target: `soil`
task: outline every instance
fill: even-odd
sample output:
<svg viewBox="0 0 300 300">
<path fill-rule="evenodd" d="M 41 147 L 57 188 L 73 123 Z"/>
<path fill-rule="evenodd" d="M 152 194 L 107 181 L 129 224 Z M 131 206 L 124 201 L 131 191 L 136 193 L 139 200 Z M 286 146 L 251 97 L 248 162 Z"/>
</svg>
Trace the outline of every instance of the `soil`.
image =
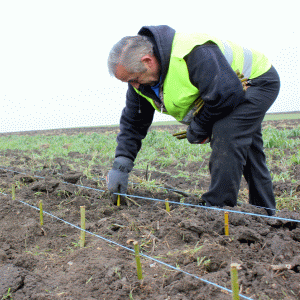
<svg viewBox="0 0 300 300">
<path fill-rule="evenodd" d="M 224 233 L 224 211 L 208 209 L 200 206 L 184 205 L 179 203 L 199 204 L 199 197 L 180 193 L 169 189 L 154 190 L 137 185 L 129 187 L 128 194 L 157 199 L 170 199 L 170 212 L 166 211 L 165 202 L 130 197 L 119 206 L 113 205 L 104 180 L 96 180 L 103 177 L 107 171 L 99 165 L 92 169 L 93 179 L 89 179 L 82 173 L 69 169 L 70 161 L 80 158 L 87 160 L 92 159 L 79 153 L 69 153 L 69 160 L 57 158 L 60 170 L 45 166 L 41 172 L 32 173 L 29 166 L 30 158 L 27 152 L 14 150 L 2 152 L 11 162 L 10 170 L 0 169 L 0 187 L 2 192 L 9 195 L 0 194 L 0 295 L 3 299 L 26 300 L 82 299 L 89 300 L 134 299 L 177 300 L 232 299 L 230 269 L 231 263 L 237 263 L 241 299 L 300 299 L 300 211 L 280 210 L 274 219 L 267 217 L 265 210 L 242 203 L 233 209 L 250 214 L 229 212 L 229 236 Z M 151 179 L 159 178 L 164 186 L 184 190 L 193 182 L 193 173 L 200 167 L 193 164 L 185 168 L 190 172 L 191 179 L 169 176 L 160 170 L 151 173 Z M 289 170 L 295 180 L 274 182 L 274 191 L 277 196 L 287 193 L 298 200 L 300 196 L 299 165 L 295 165 Z M 81 132 L 104 132 L 118 130 L 115 128 L 85 128 L 16 133 L 14 134 L 77 134 Z M 143 280 L 138 280 L 132 241 L 137 241 L 143 254 L 149 257 L 141 257 Z M 80 247 L 80 206 L 86 206 L 86 234 L 85 247 Z M 300 124 L 300 120 L 264 121 L 263 126 L 273 126 L 277 128 L 292 128 Z M 40 226 L 38 206 L 39 200 L 43 200 L 44 218 L 44 225 Z M 174 131 L 181 130 L 180 126 L 161 126 L 150 129 Z M 199 182 L 204 190 L 209 187 L 209 176 Z M 11 200 L 10 189 L 16 182 L 16 200 Z M 247 198 L 247 190 L 242 185 L 240 198 Z M 134 170 L 133 175 L 142 176 L 145 170 Z M 274 167 L 273 172 L 282 172 Z M 203 164 L 208 165 L 208 157 Z"/>
</svg>

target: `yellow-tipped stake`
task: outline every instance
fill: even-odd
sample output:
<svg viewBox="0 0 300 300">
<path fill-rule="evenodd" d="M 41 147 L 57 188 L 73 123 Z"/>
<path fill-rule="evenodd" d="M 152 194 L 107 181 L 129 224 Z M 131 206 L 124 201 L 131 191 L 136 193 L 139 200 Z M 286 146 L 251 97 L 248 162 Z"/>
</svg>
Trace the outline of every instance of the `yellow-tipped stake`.
<svg viewBox="0 0 300 300">
<path fill-rule="evenodd" d="M 168 203 L 168 199 L 169 198 L 165 199 L 165 204 L 167 213 L 168 212 L 170 212 L 169 201 Z"/>
<path fill-rule="evenodd" d="M 225 212 L 224 215 L 225 232 L 225 236 L 229 236 L 229 224 L 228 217 L 229 213 L 227 212 Z"/>
<path fill-rule="evenodd" d="M 15 200 L 15 185 L 13 182 L 12 187 L 12 200 Z"/>
<path fill-rule="evenodd" d="M 237 271 L 240 265 L 236 263 L 232 263 L 231 266 L 231 279 L 232 293 L 233 291 L 232 298 L 234 300 L 238 300 L 240 299 L 239 294 L 238 274 L 238 271 Z"/>
<path fill-rule="evenodd" d="M 39 201 L 40 216 L 40 225 L 43 226 L 43 209 L 42 200 Z"/>
<path fill-rule="evenodd" d="M 120 206 L 121 201 L 120 198 L 121 198 L 119 194 L 117 197 L 117 206 Z"/>
<path fill-rule="evenodd" d="M 83 248 L 85 244 L 85 230 L 84 232 L 85 228 L 85 206 L 80 206 L 81 222 L 81 230 L 82 228 L 80 235 L 80 247 Z"/>
</svg>

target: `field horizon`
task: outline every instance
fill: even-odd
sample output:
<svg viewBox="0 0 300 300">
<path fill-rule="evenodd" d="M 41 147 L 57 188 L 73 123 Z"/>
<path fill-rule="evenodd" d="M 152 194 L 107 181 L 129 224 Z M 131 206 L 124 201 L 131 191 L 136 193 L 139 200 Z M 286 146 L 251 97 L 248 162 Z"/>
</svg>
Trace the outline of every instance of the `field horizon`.
<svg viewBox="0 0 300 300">
<path fill-rule="evenodd" d="M 20 131 L 4 132 L 0 133 L 0 137 L 3 136 L 18 134 L 18 135 L 35 133 L 36 134 L 46 132 L 55 131 L 59 132 L 60 131 L 85 130 L 112 128 L 115 128 L 119 126 L 119 124 L 114 124 L 110 125 L 88 126 L 59 128 L 49 129 L 42 129 L 36 130 L 38 129 Z M 268 121 L 285 120 L 285 119 L 289 120 L 298 119 L 300 120 L 300 111 L 293 111 L 291 112 L 268 113 L 267 113 L 265 117 L 263 122 Z M 175 120 L 176 121 L 163 121 L 153 122 L 151 126 L 151 127 L 156 126 L 165 126 L 163 125 L 170 126 L 174 125 L 179 126 L 186 126 L 179 122 Z"/>
</svg>

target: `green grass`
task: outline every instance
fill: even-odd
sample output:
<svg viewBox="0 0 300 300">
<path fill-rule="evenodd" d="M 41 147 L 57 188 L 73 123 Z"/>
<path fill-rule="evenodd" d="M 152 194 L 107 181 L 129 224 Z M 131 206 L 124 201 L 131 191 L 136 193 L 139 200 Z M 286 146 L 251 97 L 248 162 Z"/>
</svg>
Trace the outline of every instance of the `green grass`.
<svg viewBox="0 0 300 300">
<path fill-rule="evenodd" d="M 264 144 L 266 148 L 271 148 L 288 149 L 292 149 L 299 146 L 300 142 L 300 140 L 298 139 L 292 139 L 292 137 L 295 137 L 300 135 L 300 126 L 297 127 L 293 129 L 286 129 L 278 130 L 271 127 L 269 127 L 263 130 L 263 134 Z"/>
<path fill-rule="evenodd" d="M 113 160 L 116 146 L 116 133 L 108 133 L 104 134 L 98 133 L 80 133 L 76 135 L 51 135 L 47 136 L 39 135 L 28 135 L 24 136 L 12 135 L 0 137 L 0 150 L 4 151 L 8 149 L 15 150 L 31 151 L 32 158 L 44 160 L 52 160 L 56 157 L 67 158 L 70 152 L 77 152 L 92 156 L 92 162 L 87 163 L 89 167 L 100 162 L 107 163 Z M 209 144 L 200 146 L 189 144 L 187 140 L 179 140 L 174 137 L 170 133 L 158 130 L 151 130 L 143 142 L 142 148 L 138 155 L 136 162 L 136 167 L 144 169 L 150 164 L 160 168 L 167 167 L 173 164 L 176 169 L 191 163 L 203 161 L 203 157 L 207 156 L 211 150 Z M 263 130 L 264 146 L 269 149 L 294 149 L 299 148 L 300 142 L 298 138 L 292 138 L 300 135 L 300 126 L 293 129 L 285 129 L 279 130 L 269 127 Z M 295 152 L 292 159 L 295 163 L 299 163 L 298 152 Z M 39 151 L 32 152 L 34 149 Z M 283 115 L 288 116 L 288 114 Z"/>
<path fill-rule="evenodd" d="M 294 113 L 276 113 L 266 114 L 264 121 L 277 120 L 283 120 L 296 119 L 300 119 L 300 112 L 296 112 Z"/>
<path fill-rule="evenodd" d="M 109 153 L 115 150 L 116 144 L 115 137 L 116 139 L 116 134 L 104 135 L 93 133 L 90 134 L 80 133 L 76 135 L 59 135 L 45 136 L 41 135 L 29 136 L 31 135 L 22 136 L 12 135 L 0 137 L 0 150 L 7 150 L 5 149 L 29 151 L 30 150 L 39 150 L 47 157 L 54 155 L 65 156 L 70 152 L 78 152 L 84 154 L 91 154 L 96 151 L 98 152 Z"/>
<path fill-rule="evenodd" d="M 17 165 L 21 168 L 36 170 L 42 169 L 45 165 L 52 167 L 59 168 L 56 158 L 65 158 L 69 167 L 75 170 L 80 171 L 90 177 L 93 166 L 100 165 L 104 172 L 109 170 L 114 160 L 117 134 L 109 132 L 99 133 L 86 132 L 72 135 L 63 134 L 59 135 L 16 135 L 0 136 L 0 166 L 12 166 L 15 158 L 23 163 Z M 190 174 L 187 165 L 207 161 L 211 151 L 209 144 L 199 146 L 190 144 L 186 140 L 178 140 L 170 133 L 153 128 L 148 134 L 134 164 L 136 169 L 145 170 L 149 166 L 149 172 L 156 170 L 166 172 L 165 168 L 171 166 L 174 171 L 170 176 L 190 179 L 190 176 L 208 176 L 207 164 L 196 173 Z M 299 179 L 292 176 L 292 167 L 300 164 L 300 138 L 300 126 L 290 129 L 277 129 L 269 125 L 263 131 L 263 137 L 268 166 L 271 170 L 272 177 L 274 182 L 290 182 L 295 185 L 299 183 Z M 288 207 L 292 209 L 291 205 L 299 207 L 294 194 L 284 195 L 278 199 L 281 207 Z M 300 114 L 271 114 L 266 117 L 279 120 L 283 118 L 290 119 L 300 115 Z M 147 189 L 155 189 L 155 184 L 160 185 L 161 183 L 150 178 L 144 184 Z M 70 158 L 69 152 L 79 152 L 90 157 Z M 14 159 L 11 155 L 5 156 L 6 150 L 16 150 Z M 25 154 L 30 158 L 29 162 L 24 158 Z M 170 121 L 164 123 L 170 125 Z M 173 124 L 179 125 L 178 121 Z"/>
<path fill-rule="evenodd" d="M 69 166 L 75 170 L 81 171 L 88 176 L 93 165 L 100 164 L 107 167 L 113 160 L 116 146 L 116 134 L 82 133 L 75 135 L 51 135 L 47 136 L 39 135 L 28 135 L 24 136 L 12 135 L 0 137 L 0 150 L 5 153 L 7 149 L 12 150 L 23 151 L 31 159 L 27 162 L 27 166 L 33 170 L 35 169 L 40 170 L 46 165 L 51 168 L 59 166 L 55 160 L 57 158 L 62 158 L 72 160 Z M 92 158 L 88 160 L 83 157 L 71 159 L 68 155 L 71 152 L 79 152 L 79 153 L 88 155 Z M 4 155 L 0 155 L 0 165 L 10 165 L 8 158 Z M 18 165 L 22 168 L 26 167 L 26 162 L 24 161 L 23 165 Z M 19 159 L 19 161 L 22 160 L 22 153 Z"/>
<path fill-rule="evenodd" d="M 138 155 L 136 162 L 138 168 L 145 169 L 148 164 L 154 165 L 157 167 L 162 168 L 174 165 L 175 168 L 183 164 L 185 165 L 191 162 L 199 161 L 203 161 L 203 156 L 207 153 L 211 151 L 209 145 L 201 145 L 203 146 L 189 144 L 187 140 L 179 140 L 174 137 L 169 133 L 161 131 L 152 130 L 148 134 L 146 138 L 143 143 L 143 146 L 141 150 Z"/>
</svg>

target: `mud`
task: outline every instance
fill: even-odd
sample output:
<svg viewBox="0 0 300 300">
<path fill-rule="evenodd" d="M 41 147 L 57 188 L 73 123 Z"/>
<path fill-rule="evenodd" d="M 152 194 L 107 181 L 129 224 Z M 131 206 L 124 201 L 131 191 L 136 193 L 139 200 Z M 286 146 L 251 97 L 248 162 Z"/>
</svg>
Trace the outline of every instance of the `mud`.
<svg viewBox="0 0 300 300">
<path fill-rule="evenodd" d="M 221 300 L 232 299 L 231 289 L 230 266 L 232 262 L 240 264 L 238 270 L 240 294 L 252 299 L 300 299 L 300 224 L 289 219 L 300 220 L 300 212 L 284 210 L 277 212 L 276 216 L 283 219 L 268 218 L 264 210 L 241 203 L 233 210 L 249 213 L 244 214 L 229 212 L 229 237 L 224 234 L 224 211 L 211 210 L 198 206 L 180 205 L 180 202 L 198 204 L 200 198 L 164 189 L 157 191 L 131 185 L 127 193 L 157 199 L 169 199 L 171 211 L 167 213 L 165 203 L 132 197 L 123 201 L 120 207 L 113 205 L 103 179 L 107 171 L 99 165 L 92 170 L 93 179 L 88 179 L 83 173 L 70 170 L 69 161 L 80 156 L 85 160 L 91 159 L 78 153 L 69 153 L 69 160 L 58 158 L 60 170 L 46 167 L 41 172 L 32 173 L 25 163 L 31 160 L 28 153 L 20 151 L 7 151 L 1 154 L 11 159 L 11 171 L 0 170 L 0 187 L 2 192 L 9 195 L 0 195 L 0 295 L 5 299 L 23 300 L 27 299 L 42 300 L 66 299 L 71 300 L 114 299 L 197 300 L 212 299 Z M 298 202 L 300 196 L 299 165 L 291 165 L 289 171 L 294 180 L 274 183 L 274 191 L 278 197 L 285 193 L 291 194 Z M 185 178 L 175 178 L 157 170 L 151 173 L 151 178 L 159 178 L 165 187 L 185 190 L 191 182 Z M 79 246 L 80 230 L 70 225 L 80 226 L 80 206 L 86 206 L 86 230 L 94 234 L 86 233 L 86 243 L 84 249 Z M 138 241 L 142 253 L 154 259 L 141 257 L 143 279 L 138 281 L 132 241 Z M 264 126 L 274 126 L 279 129 L 297 126 L 300 120 L 264 122 Z M 39 211 L 34 209 L 42 199 L 44 210 L 52 215 L 45 214 L 43 227 L 39 222 Z M 16 183 L 16 200 L 11 199 L 10 191 L 12 183 Z M 208 188 L 209 176 L 199 182 L 204 189 Z M 159 130 L 179 131 L 179 127 L 160 127 Z M 187 168 L 192 178 L 196 166 L 190 164 Z M 134 176 L 143 176 L 145 170 L 134 170 Z M 77 134 L 81 129 L 70 129 L 63 133 Z M 243 186 L 240 197 L 247 199 L 247 192 Z M 56 130 L 44 134 L 63 134 Z M 282 172 L 282 170 L 273 168 L 273 172 Z M 35 131 L 21 134 L 36 134 Z M 26 170 L 26 175 L 18 173 Z M 105 129 L 101 132 L 115 129 Z"/>
</svg>

